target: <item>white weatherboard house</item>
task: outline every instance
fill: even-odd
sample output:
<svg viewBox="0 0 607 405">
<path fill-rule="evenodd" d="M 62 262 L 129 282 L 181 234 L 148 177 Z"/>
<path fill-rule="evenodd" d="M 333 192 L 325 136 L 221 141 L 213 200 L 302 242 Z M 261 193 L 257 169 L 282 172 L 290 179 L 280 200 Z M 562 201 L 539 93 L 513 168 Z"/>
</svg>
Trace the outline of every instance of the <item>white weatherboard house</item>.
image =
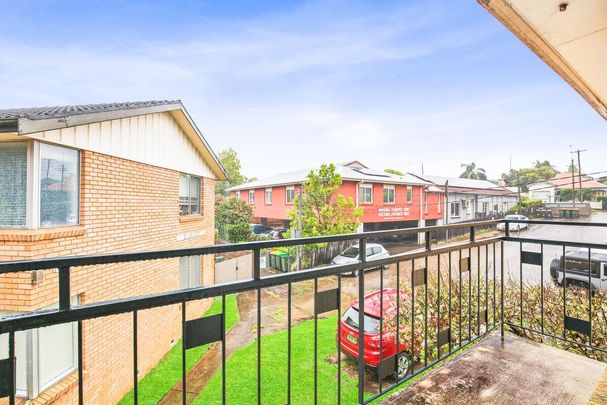
<svg viewBox="0 0 607 405">
<path fill-rule="evenodd" d="M 412 174 L 421 179 L 432 183 L 444 192 L 447 190 L 445 186 L 448 181 L 448 193 L 445 203 L 446 222 L 450 224 L 455 223 L 489 218 L 501 216 L 514 206 L 518 201 L 518 195 L 510 190 L 499 186 L 487 180 L 480 180 L 420 174 Z"/>
</svg>

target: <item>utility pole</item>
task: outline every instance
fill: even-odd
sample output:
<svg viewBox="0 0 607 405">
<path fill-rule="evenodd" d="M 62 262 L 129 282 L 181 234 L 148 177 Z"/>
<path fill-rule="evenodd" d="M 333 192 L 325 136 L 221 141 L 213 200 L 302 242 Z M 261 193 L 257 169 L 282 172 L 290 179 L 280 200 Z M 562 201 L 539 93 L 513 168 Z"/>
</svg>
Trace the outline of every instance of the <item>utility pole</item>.
<svg viewBox="0 0 607 405">
<path fill-rule="evenodd" d="M 521 189 L 520 185 L 516 186 L 518 187 L 518 204 L 522 211 L 521 201 L 522 203 L 521 194 Z"/>
<path fill-rule="evenodd" d="M 572 157 L 571 162 L 571 170 L 572 188 L 572 201 L 575 205 L 575 174 L 574 168 L 575 170 L 574 164 L 574 160 Z"/>
<path fill-rule="evenodd" d="M 580 191 L 579 198 L 579 202 L 582 203 L 583 199 L 582 175 L 580 152 L 584 152 L 588 150 L 582 150 L 578 149 L 576 150 L 571 152 L 571 153 L 575 153 L 577 154 L 578 166 L 578 170 L 579 190 Z"/>
</svg>

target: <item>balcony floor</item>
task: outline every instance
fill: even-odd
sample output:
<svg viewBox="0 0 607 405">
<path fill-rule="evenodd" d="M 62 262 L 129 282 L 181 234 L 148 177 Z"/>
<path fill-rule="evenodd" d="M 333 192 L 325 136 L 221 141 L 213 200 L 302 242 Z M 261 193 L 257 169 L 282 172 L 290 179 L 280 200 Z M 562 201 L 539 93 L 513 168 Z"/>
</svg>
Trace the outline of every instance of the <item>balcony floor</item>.
<svg viewBox="0 0 607 405">
<path fill-rule="evenodd" d="M 603 377 L 607 364 L 545 345 L 507 333 L 503 344 L 499 332 L 489 336 L 472 348 L 449 360 L 412 384 L 406 389 L 392 395 L 381 403 L 386 405 L 407 404 L 463 404 L 467 405 L 484 403 L 499 404 L 566 404 L 604 403 L 607 378 Z"/>
</svg>

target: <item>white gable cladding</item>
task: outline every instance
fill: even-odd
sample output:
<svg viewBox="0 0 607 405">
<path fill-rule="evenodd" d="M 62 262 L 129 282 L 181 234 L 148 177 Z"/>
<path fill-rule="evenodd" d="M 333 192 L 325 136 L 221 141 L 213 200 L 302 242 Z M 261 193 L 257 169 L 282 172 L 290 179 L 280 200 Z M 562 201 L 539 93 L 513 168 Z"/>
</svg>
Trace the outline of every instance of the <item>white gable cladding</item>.
<svg viewBox="0 0 607 405">
<path fill-rule="evenodd" d="M 100 153 L 191 174 L 215 179 L 213 172 L 183 130 L 168 112 L 161 112 L 125 118 L 29 134 L 27 136 L 36 139 Z"/>
</svg>

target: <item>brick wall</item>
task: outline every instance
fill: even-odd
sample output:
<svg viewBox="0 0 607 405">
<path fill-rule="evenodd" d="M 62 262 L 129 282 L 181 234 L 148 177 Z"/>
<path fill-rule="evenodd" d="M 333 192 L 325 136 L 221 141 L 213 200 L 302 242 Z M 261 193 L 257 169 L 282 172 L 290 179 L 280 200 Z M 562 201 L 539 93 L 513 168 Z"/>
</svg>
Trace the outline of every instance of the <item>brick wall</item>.
<svg viewBox="0 0 607 405">
<path fill-rule="evenodd" d="M 193 247 L 214 244 L 214 179 L 202 178 L 202 215 L 187 217 L 179 217 L 179 176 L 178 172 L 83 150 L 81 154 L 81 205 L 79 226 L 41 230 L 3 230 L 0 234 L 0 260 L 18 260 L 73 255 L 88 255 L 105 253 Z M 84 373 L 85 403 L 113 403 L 132 388 L 132 315 L 125 314 L 83 322 Z M 72 295 L 78 295 L 81 304 L 180 288 L 178 259 L 72 268 Z M 142 311 L 138 314 L 139 363 L 140 377 L 144 376 L 181 336 L 181 313 L 179 304 L 174 306 Z M 11 274 L 0 277 L 0 311 L 28 311 L 58 303 L 57 273 L 53 270 L 42 271 L 43 280 L 37 283 L 32 282 L 32 273 Z M 201 259 L 202 284 L 212 284 L 214 276 L 214 260 L 211 255 Z M 189 303 L 188 318 L 198 317 L 211 302 Z M 63 402 L 73 402 L 78 390 L 66 389 L 64 395 L 53 395 Z"/>
</svg>

